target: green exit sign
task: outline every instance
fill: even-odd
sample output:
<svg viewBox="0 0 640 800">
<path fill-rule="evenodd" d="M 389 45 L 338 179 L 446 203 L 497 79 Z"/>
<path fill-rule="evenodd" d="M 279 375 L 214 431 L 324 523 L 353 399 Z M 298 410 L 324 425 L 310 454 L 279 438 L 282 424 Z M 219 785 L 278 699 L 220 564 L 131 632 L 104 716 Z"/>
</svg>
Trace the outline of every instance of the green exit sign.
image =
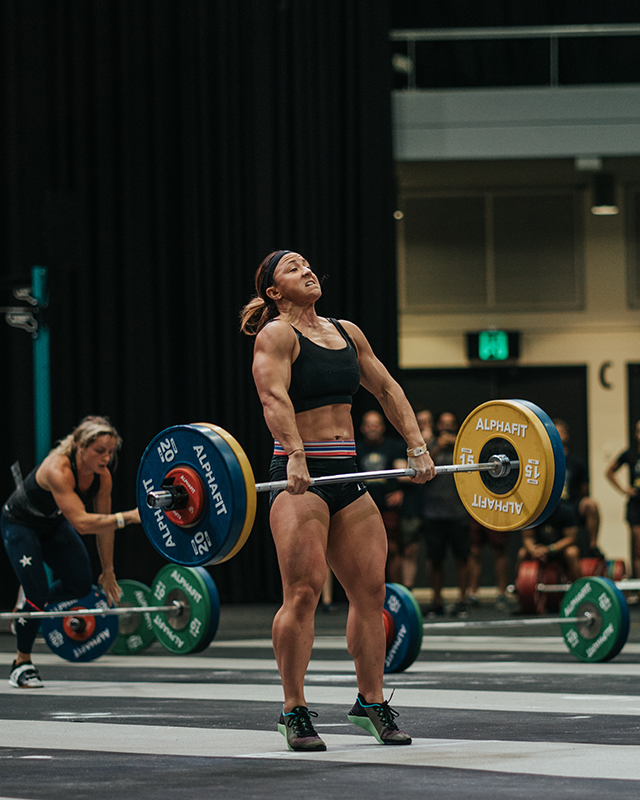
<svg viewBox="0 0 640 800">
<path fill-rule="evenodd" d="M 467 355 L 469 360 L 473 361 L 492 362 L 513 361 L 519 357 L 519 332 L 498 330 L 486 330 L 467 334 Z"/>
</svg>

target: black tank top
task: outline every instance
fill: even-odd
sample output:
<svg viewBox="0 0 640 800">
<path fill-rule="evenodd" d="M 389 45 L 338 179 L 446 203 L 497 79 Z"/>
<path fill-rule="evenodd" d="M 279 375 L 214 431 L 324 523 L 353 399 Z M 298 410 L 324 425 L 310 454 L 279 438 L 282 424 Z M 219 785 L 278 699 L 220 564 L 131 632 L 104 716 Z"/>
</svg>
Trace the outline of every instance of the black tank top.
<svg viewBox="0 0 640 800">
<path fill-rule="evenodd" d="M 289 394 L 296 413 L 333 404 L 352 404 L 352 398 L 360 386 L 360 372 L 356 349 L 352 340 L 343 327 L 336 319 L 328 318 L 340 333 L 346 343 L 346 347 L 341 349 L 331 349 L 315 344 L 294 327 L 300 346 L 299 355 L 292 364 Z"/>
<path fill-rule="evenodd" d="M 46 525 L 57 521 L 61 515 L 52 493 L 39 486 L 36 481 L 37 466 L 26 477 L 23 484 L 15 489 L 5 504 L 3 510 L 11 519 L 17 522 L 30 525 Z M 100 476 L 95 473 L 93 482 L 86 492 L 80 492 L 78 488 L 77 467 L 74 455 L 69 457 L 70 466 L 76 482 L 75 491 L 79 496 L 88 512 L 93 512 L 92 502 L 100 488 Z"/>
</svg>

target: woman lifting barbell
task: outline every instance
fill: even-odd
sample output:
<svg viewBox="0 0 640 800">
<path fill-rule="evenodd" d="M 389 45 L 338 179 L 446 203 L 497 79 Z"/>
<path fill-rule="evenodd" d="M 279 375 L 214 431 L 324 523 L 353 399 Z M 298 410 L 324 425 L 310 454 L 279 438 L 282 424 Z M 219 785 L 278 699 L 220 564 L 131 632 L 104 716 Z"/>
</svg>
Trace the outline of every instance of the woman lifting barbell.
<svg viewBox="0 0 640 800">
<path fill-rule="evenodd" d="M 102 571 L 98 579 L 110 602 L 116 604 L 121 594 L 113 569 L 114 531 L 141 520 L 137 508 L 123 512 L 111 513 L 112 476 L 109 467 L 114 463 L 122 438 L 107 418 L 89 415 L 45 457 L 15 489 L 3 507 L 0 523 L 3 541 L 10 561 L 27 598 L 22 609 L 43 610 L 45 603 L 83 597 L 91 591 L 92 577 L 89 555 L 79 535 L 95 534 Z M 9 681 L 12 686 L 19 688 L 35 688 L 43 686 L 38 672 L 31 662 L 31 651 L 39 626 L 39 620 L 26 618 L 16 621 L 17 655 L 12 666 Z M 50 589 L 44 564 L 49 566 L 58 580 Z"/>
<path fill-rule="evenodd" d="M 383 676 L 386 645 L 383 618 L 385 594 L 386 533 L 379 513 L 363 483 L 310 486 L 311 476 L 357 472 L 354 433 L 351 411 L 352 397 L 361 384 L 378 399 L 387 417 L 407 442 L 409 465 L 417 474 L 411 479 L 421 484 L 436 474 L 411 407 L 401 388 L 374 354 L 368 340 L 354 323 L 317 316 L 315 304 L 322 294 L 320 283 L 305 258 L 296 252 L 282 250 L 266 256 L 255 276 L 256 296 L 243 308 L 241 330 L 256 337 L 252 370 L 267 424 L 275 440 L 269 480 L 287 479 L 287 490 L 271 492 L 270 522 L 283 584 L 283 602 L 273 622 L 273 644 L 284 692 L 284 703 L 278 725 L 290 750 L 326 750 L 325 744 L 315 731 L 305 699 L 304 680 L 313 645 L 315 613 L 328 564 L 344 588 L 349 604 L 347 638 L 349 651 L 354 660 L 359 694 L 347 718 L 372 734 L 383 744 L 411 744 L 411 737 L 399 729 L 394 719 L 397 715 L 383 698 Z"/>
</svg>

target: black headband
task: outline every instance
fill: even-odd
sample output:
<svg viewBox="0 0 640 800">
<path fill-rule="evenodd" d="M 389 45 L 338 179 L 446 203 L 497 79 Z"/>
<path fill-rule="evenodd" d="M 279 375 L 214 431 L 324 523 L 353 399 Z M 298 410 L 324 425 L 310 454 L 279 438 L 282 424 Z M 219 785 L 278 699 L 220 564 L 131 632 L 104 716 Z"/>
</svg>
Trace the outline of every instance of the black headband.
<svg viewBox="0 0 640 800">
<path fill-rule="evenodd" d="M 269 261 L 263 275 L 261 286 L 262 292 L 266 294 L 266 290 L 273 282 L 273 276 L 276 268 L 283 256 L 293 251 L 285 250 L 280 250 L 275 253 Z"/>
</svg>

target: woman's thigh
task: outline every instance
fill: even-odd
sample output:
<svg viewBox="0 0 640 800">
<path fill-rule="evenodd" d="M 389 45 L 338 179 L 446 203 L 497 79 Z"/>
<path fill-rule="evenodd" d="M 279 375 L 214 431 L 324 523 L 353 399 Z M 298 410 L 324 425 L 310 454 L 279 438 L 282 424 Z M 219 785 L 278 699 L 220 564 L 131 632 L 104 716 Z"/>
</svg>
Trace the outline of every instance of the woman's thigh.
<svg viewBox="0 0 640 800">
<path fill-rule="evenodd" d="M 55 602 L 65 599 L 73 599 L 85 597 L 91 590 L 92 580 L 92 571 L 88 552 L 80 536 L 67 520 L 62 520 L 51 534 L 43 539 L 43 548 L 45 561 L 51 567 L 55 576 L 61 583 L 56 586 L 55 595 L 51 599 Z"/>
<path fill-rule="evenodd" d="M 334 573 L 351 599 L 362 593 L 369 594 L 384 585 L 387 554 L 387 536 L 379 510 L 368 493 L 362 496 L 332 517 L 327 548 L 327 557 Z"/>
<path fill-rule="evenodd" d="M 20 583 L 24 590 L 27 600 L 39 607 L 46 602 L 49 590 L 49 585 L 44 563 L 44 557 L 41 538 L 35 530 L 26 525 L 8 520 L 3 514 L 2 519 L 2 537 L 9 560 Z"/>
<path fill-rule="evenodd" d="M 284 587 L 300 584 L 311 584 L 319 591 L 322 587 L 326 574 L 327 537 L 330 523 L 329 511 L 325 502 L 315 494 L 308 492 L 302 495 L 293 495 L 283 492 L 274 499 L 270 514 L 270 524 Z"/>
</svg>

